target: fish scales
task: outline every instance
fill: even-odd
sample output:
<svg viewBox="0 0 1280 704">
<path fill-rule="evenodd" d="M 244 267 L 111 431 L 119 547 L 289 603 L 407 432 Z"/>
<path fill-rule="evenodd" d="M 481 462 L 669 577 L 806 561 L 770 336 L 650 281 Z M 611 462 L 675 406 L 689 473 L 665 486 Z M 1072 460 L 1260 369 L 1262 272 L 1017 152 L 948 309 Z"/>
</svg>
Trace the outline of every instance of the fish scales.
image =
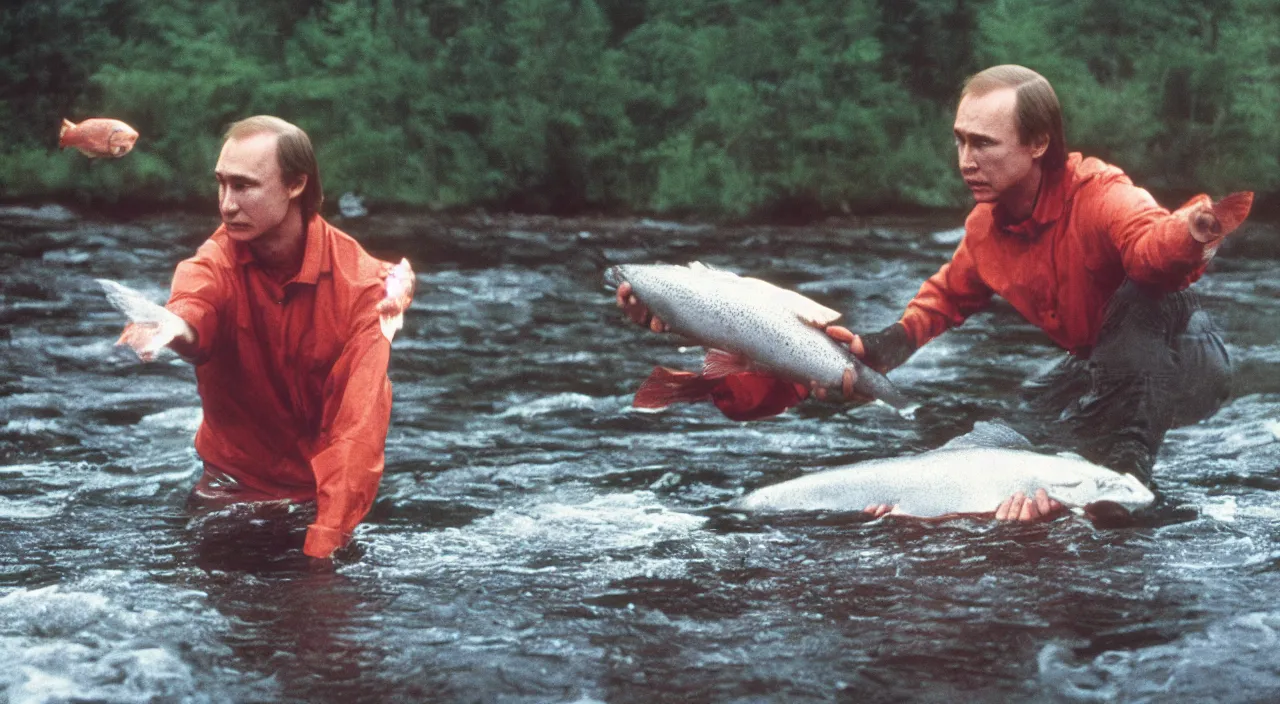
<svg viewBox="0 0 1280 704">
<path fill-rule="evenodd" d="M 892 513 L 921 517 L 989 513 L 1015 492 L 1030 494 L 1040 488 L 1069 508 L 1082 508 L 1099 501 L 1113 502 L 1131 511 L 1151 505 L 1155 496 L 1132 475 L 1121 474 L 1078 458 L 1002 448 L 939 449 L 913 456 L 868 461 L 811 474 L 751 492 L 736 504 L 739 509 L 764 512 L 799 511 L 860 511 L 870 505 L 894 505 Z"/>
<path fill-rule="evenodd" d="M 854 389 L 862 395 L 875 397 L 900 408 L 908 404 L 905 398 L 884 376 L 870 369 L 820 328 L 838 318 L 838 314 L 800 295 L 755 279 L 697 265 L 688 266 L 644 264 L 615 266 L 610 273 L 613 283 L 630 282 L 634 294 L 673 331 L 709 347 L 740 355 L 783 378 L 802 384 L 814 379 L 830 391 L 841 390 L 845 370 L 852 368 L 857 374 Z M 811 312 L 820 319 L 807 322 L 803 314 Z"/>
</svg>

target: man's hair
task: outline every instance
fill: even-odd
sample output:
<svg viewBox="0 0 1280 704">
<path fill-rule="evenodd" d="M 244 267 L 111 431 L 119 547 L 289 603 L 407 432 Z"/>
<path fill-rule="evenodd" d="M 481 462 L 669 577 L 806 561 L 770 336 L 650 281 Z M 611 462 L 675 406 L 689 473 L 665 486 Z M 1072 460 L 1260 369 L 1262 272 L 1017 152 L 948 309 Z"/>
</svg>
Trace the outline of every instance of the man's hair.
<svg viewBox="0 0 1280 704">
<path fill-rule="evenodd" d="M 1055 170 L 1064 167 L 1067 157 L 1061 107 L 1055 92 L 1048 80 L 1033 70 L 1017 65 L 1010 64 L 991 67 L 971 76 L 965 83 L 961 95 L 961 100 L 968 95 L 980 96 L 1001 88 L 1014 88 L 1016 92 L 1015 108 L 1020 142 L 1027 145 L 1038 136 L 1045 135 L 1049 137 L 1049 145 L 1042 159 L 1042 166 L 1047 170 Z"/>
<path fill-rule="evenodd" d="M 294 183 L 300 175 L 304 175 L 308 178 L 300 200 L 304 224 L 310 221 L 312 215 L 318 213 L 323 201 L 323 193 L 316 156 L 308 135 L 300 128 L 280 118 L 267 115 L 258 115 L 235 122 L 227 129 L 224 140 L 245 138 L 264 133 L 277 135 L 277 159 L 285 184 Z"/>
</svg>

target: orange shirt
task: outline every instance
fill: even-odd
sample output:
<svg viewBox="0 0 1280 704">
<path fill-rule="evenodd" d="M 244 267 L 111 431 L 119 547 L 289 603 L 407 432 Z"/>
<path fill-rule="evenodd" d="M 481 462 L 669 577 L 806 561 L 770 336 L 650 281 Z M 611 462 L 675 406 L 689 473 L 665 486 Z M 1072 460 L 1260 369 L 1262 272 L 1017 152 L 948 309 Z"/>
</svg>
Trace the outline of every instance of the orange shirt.
<svg viewBox="0 0 1280 704">
<path fill-rule="evenodd" d="M 1075 354 L 1088 355 L 1096 341 L 1107 302 L 1127 277 L 1153 291 L 1183 290 L 1201 276 L 1218 243 L 1202 244 L 1190 235 L 1186 211 L 1210 201 L 1206 195 L 1198 196 L 1173 213 L 1161 207 L 1146 190 L 1136 187 L 1120 169 L 1073 152 L 1063 170 L 1045 176 L 1031 219 L 1011 226 L 999 221 L 1000 212 L 990 203 L 977 204 L 966 220 L 965 234 L 952 259 L 924 283 L 900 320 L 917 348 L 986 306 L 994 293 L 1002 296 L 1030 322 L 1044 330 L 1055 343 Z"/>
<path fill-rule="evenodd" d="M 204 414 L 194 445 L 204 461 L 264 499 L 317 500 L 317 518 L 308 530 L 304 553 L 324 558 L 343 545 L 371 507 L 382 473 L 392 397 L 387 371 L 391 344 L 381 331 L 376 306 L 384 294 L 382 262 L 368 255 L 357 242 L 315 215 L 308 225 L 303 263 L 297 275 L 281 285 L 256 263 L 247 245 L 233 241 L 222 227 L 176 270 L 167 308 L 187 321 L 198 334 L 193 358 Z"/>
</svg>

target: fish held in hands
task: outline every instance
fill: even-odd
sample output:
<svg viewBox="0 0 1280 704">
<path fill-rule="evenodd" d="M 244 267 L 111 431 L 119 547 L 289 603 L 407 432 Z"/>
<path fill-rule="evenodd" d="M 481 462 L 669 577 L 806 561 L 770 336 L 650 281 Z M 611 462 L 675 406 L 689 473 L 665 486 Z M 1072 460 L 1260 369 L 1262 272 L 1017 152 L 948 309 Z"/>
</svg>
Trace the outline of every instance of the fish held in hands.
<svg viewBox="0 0 1280 704">
<path fill-rule="evenodd" d="M 77 124 L 65 119 L 62 121 L 59 138 L 59 148 L 73 147 L 90 158 L 117 158 L 126 155 L 134 146 L 139 136 L 136 130 L 120 120 L 107 118 L 90 118 Z"/>
<path fill-rule="evenodd" d="M 909 401 L 885 376 L 868 367 L 826 333 L 824 328 L 837 320 L 841 314 L 799 294 L 759 280 L 693 263 L 687 266 L 656 264 L 632 264 L 613 266 L 605 273 L 605 283 L 616 288 L 626 281 L 635 297 L 666 324 L 670 330 L 697 342 L 708 350 L 701 374 L 658 367 L 635 394 L 634 407 L 660 409 L 672 403 L 711 399 L 726 416 L 739 421 L 777 415 L 808 396 L 808 384 L 813 380 L 833 398 L 875 398 L 901 410 Z"/>
</svg>

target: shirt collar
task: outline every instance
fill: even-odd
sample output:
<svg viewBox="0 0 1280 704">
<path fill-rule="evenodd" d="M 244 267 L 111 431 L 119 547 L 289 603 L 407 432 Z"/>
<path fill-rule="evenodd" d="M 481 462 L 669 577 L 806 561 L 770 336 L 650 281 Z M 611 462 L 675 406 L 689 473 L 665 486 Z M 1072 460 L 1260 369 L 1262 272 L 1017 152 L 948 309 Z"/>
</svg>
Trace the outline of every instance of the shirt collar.
<svg viewBox="0 0 1280 704">
<path fill-rule="evenodd" d="M 1063 168 L 1044 173 L 1033 212 L 1031 216 L 1019 222 L 1009 222 L 1005 218 L 1003 209 L 998 206 L 994 209 L 993 214 L 997 227 L 1003 232 L 1025 238 L 1033 238 L 1062 216 L 1067 202 L 1075 168 L 1081 158 L 1078 154 L 1072 154 Z"/>
<path fill-rule="evenodd" d="M 312 216 L 307 228 L 303 262 L 299 271 L 288 283 L 302 283 L 312 285 L 317 284 L 322 273 L 332 273 L 332 263 L 328 247 L 324 246 L 327 224 L 318 214 Z M 244 242 L 233 241 L 236 264 L 240 266 L 256 263 L 249 246 Z M 225 225 L 221 228 L 225 233 Z"/>
<path fill-rule="evenodd" d="M 328 248 L 324 246 L 326 223 L 317 215 L 312 215 L 307 229 L 303 263 L 298 273 L 291 281 L 315 286 L 321 273 L 331 271 L 331 262 L 328 256 Z"/>
</svg>

